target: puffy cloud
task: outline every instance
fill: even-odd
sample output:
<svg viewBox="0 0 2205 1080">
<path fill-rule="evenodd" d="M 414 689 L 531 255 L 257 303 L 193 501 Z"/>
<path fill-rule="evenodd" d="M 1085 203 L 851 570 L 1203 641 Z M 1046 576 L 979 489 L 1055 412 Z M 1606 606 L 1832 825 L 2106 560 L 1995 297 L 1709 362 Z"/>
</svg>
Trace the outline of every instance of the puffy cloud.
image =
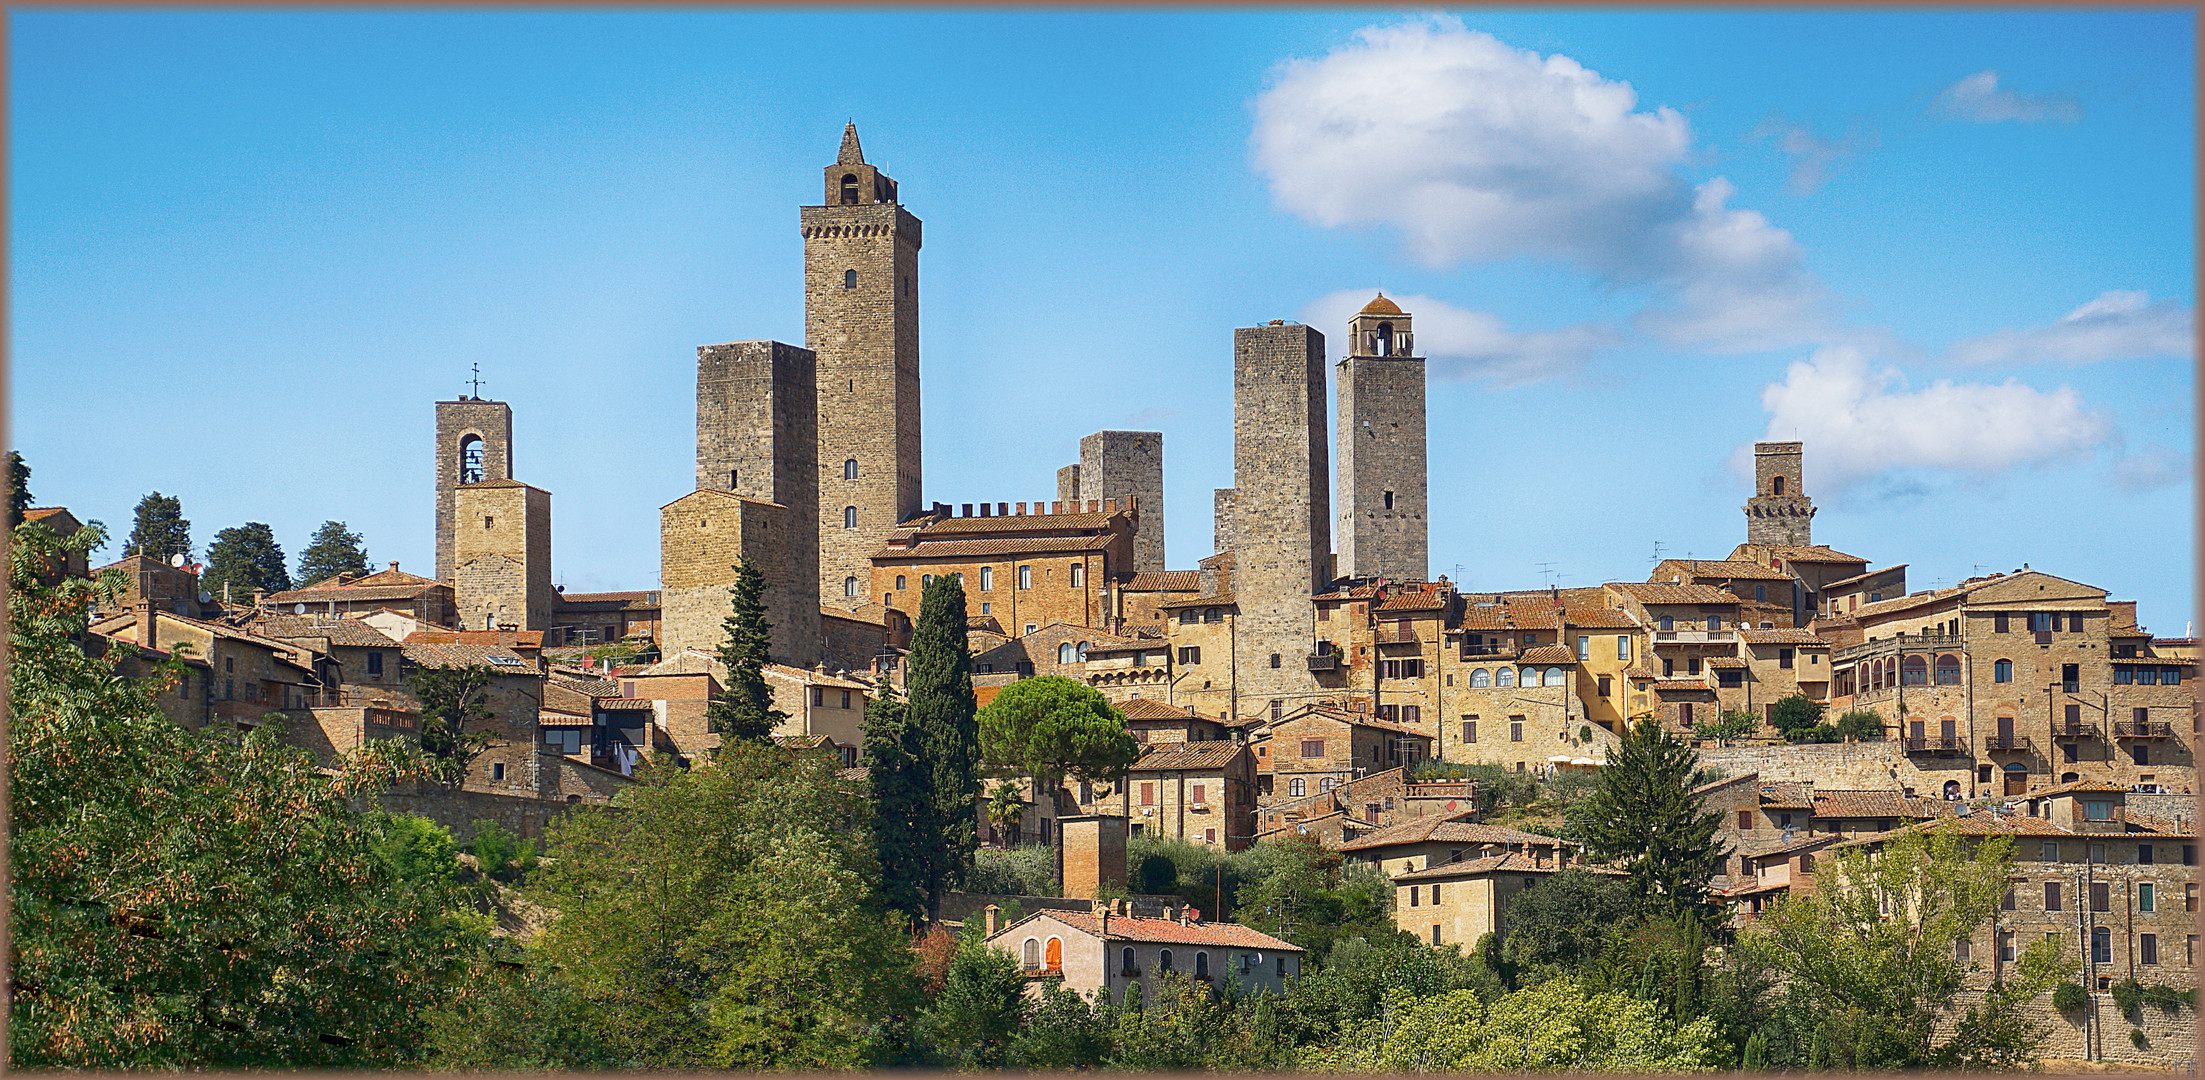
<svg viewBox="0 0 2205 1080">
<path fill-rule="evenodd" d="M 1596 324 L 1585 324 L 1554 331 L 1511 331 L 1493 314 L 1464 309 L 1426 295 L 1390 296 L 1413 320 L 1414 348 L 1428 360 L 1427 376 L 1441 380 L 1488 379 L 1502 386 L 1522 385 L 1565 375 L 1578 370 L 1593 352 L 1613 344 L 1617 336 L 1611 328 Z M 1303 321 L 1326 332 L 1328 352 L 1335 361 L 1344 355 L 1347 321 L 1373 298 L 1377 290 L 1365 288 L 1336 291 L 1309 303 L 1302 311 Z"/>
<path fill-rule="evenodd" d="M 1976 364 L 2054 362 L 2078 364 L 2117 359 L 2190 356 L 2195 350 L 2194 311 L 2172 300 L 2153 301 L 2142 291 L 2115 290 L 2104 293 L 2049 324 L 2023 329 L 2005 329 L 1954 344 L 1950 358 L 1959 363 Z"/>
<path fill-rule="evenodd" d="M 2117 487 L 2127 491 L 2145 491 L 2171 486 L 2186 480 L 2190 472 L 2190 465 L 2187 459 L 2172 449 L 2154 446 L 2137 453 L 2122 456 L 2113 464 L 2112 477 Z"/>
<path fill-rule="evenodd" d="M 1985 123 L 2014 121 L 2025 122 L 2061 121 L 2073 122 L 2080 119 L 2081 109 L 2073 102 L 2063 98 L 2048 96 L 2027 96 L 1999 88 L 1999 74 L 1994 70 L 1986 70 L 1962 78 L 1941 92 L 1930 107 L 1933 113 L 1956 119 Z"/>
<path fill-rule="evenodd" d="M 2116 436 L 2106 415 L 2086 409 L 2072 387 L 2045 392 L 2012 380 L 1999 384 L 1940 381 L 1912 391 L 1895 368 L 1874 369 L 1865 353 L 1855 346 L 1829 346 L 1789 365 L 1784 381 L 1763 388 L 1763 404 L 1770 417 L 1766 439 L 1805 441 L 1814 451 L 1817 485 L 1840 489 L 1894 468 L 1929 468 L 1981 473 L 2086 456 Z"/>
<path fill-rule="evenodd" d="M 1690 125 L 1672 108 L 1641 111 L 1630 84 L 1606 79 L 1563 55 L 1543 57 L 1443 18 L 1360 31 L 1357 40 L 1317 59 L 1284 63 L 1254 106 L 1253 157 L 1280 206 L 1322 226 L 1384 226 L 1398 230 L 1411 257 L 1431 267 L 1525 255 L 1572 261 L 1613 285 L 1653 287 L 1667 307 L 1640 324 L 1672 344 L 1735 351 L 1813 342 L 1824 336 L 1823 294 L 1800 266 L 1800 250 L 1791 235 L 1756 213 L 1726 206 L 1732 187 L 1720 178 L 1694 187 L 1676 172 L 1691 150 Z"/>
<path fill-rule="evenodd" d="M 1873 132 L 1850 131 L 1842 142 L 1825 139 L 1780 117 L 1770 117 L 1749 134 L 1755 139 L 1774 137 L 1778 149 L 1794 160 L 1792 169 L 1787 178 L 1786 189 L 1797 196 L 1811 195 L 1826 181 L 1840 161 L 1862 151 L 1876 148 L 1881 142 Z"/>
</svg>

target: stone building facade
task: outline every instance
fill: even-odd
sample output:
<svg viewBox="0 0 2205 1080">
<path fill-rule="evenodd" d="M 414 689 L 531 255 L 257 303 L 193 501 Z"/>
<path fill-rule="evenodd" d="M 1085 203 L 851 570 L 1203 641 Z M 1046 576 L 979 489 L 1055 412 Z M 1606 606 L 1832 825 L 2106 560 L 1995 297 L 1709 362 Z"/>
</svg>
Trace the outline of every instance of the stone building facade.
<svg viewBox="0 0 2205 1080">
<path fill-rule="evenodd" d="M 662 650 L 667 656 L 687 648 L 713 652 L 724 638 L 724 621 L 730 613 L 733 567 L 745 557 L 753 561 L 764 578 L 764 609 L 770 628 L 770 654 L 776 661 L 810 665 L 820 653 L 821 610 L 811 578 L 800 572 L 810 530 L 791 508 L 722 490 L 700 489 L 661 508 Z"/>
<path fill-rule="evenodd" d="M 1105 431 L 1083 437 L 1080 443 L 1080 461 L 1072 474 L 1078 485 L 1077 501 L 1083 503 L 1113 500 L 1120 506 L 1136 505 L 1140 508 L 1131 567 L 1134 572 L 1160 572 L 1165 570 L 1165 551 L 1163 481 L 1163 436 L 1161 432 Z M 1064 472 L 1060 469 L 1060 490 L 1063 486 Z"/>
<path fill-rule="evenodd" d="M 457 488 L 465 484 L 512 479 L 512 412 L 507 403 L 465 396 L 457 400 L 436 402 L 435 463 L 436 578 L 447 582 L 453 579 Z"/>
<path fill-rule="evenodd" d="M 802 207 L 799 216 L 805 247 L 805 345 L 817 356 L 818 508 L 818 602 L 831 605 L 841 598 L 845 579 L 869 580 L 869 559 L 897 524 L 921 509 L 921 432 L 917 278 L 922 222 L 901 206 L 896 183 L 865 161 L 853 123 L 846 128 L 837 161 L 824 170 L 825 205 Z"/>
<path fill-rule="evenodd" d="M 1236 635 L 1255 646 L 1234 650 L 1234 680 L 1241 709 L 1265 708 L 1274 701 L 1286 706 L 1315 698 L 1318 688 L 1305 664 L 1292 661 L 1312 654 L 1317 639 L 1309 597 L 1328 589 L 1333 578 L 1324 337 L 1312 327 L 1277 322 L 1234 331 L 1235 593 L 1239 614 Z"/>
<path fill-rule="evenodd" d="M 1425 360 L 1414 352 L 1410 316 L 1381 294 L 1350 320 L 1346 355 L 1338 365 L 1337 449 L 1338 571 L 1342 576 L 1424 581 L 1428 572 L 1426 383 Z"/>
<path fill-rule="evenodd" d="M 1171 838 L 1239 852 L 1253 843 L 1257 794 L 1255 758 L 1249 746 L 1236 740 L 1158 743 L 1147 747 L 1122 781 L 1114 785 L 1079 784 L 1080 812 L 1126 816 L 1133 835 Z"/>
<path fill-rule="evenodd" d="M 942 574 L 963 574 L 968 617 L 991 620 L 1006 637 L 1021 637 L 1057 621 L 1081 627 L 1102 627 L 1111 608 L 1110 588 L 1130 578 L 1139 507 L 1123 508 L 1115 499 L 1076 506 L 1061 504 L 1000 504 L 961 505 L 958 515 L 939 503 L 932 512 L 905 520 L 869 556 L 870 595 L 900 621 L 916 623 L 925 582 Z"/>
<path fill-rule="evenodd" d="M 1812 544 L 1811 520 L 1817 509 L 1804 491 L 1802 472 L 1802 444 L 1798 442 L 1761 442 L 1754 446 L 1756 491 L 1743 509 L 1747 519 L 1747 543 L 1752 544 L 1808 546 Z"/>
<path fill-rule="evenodd" d="M 551 508 L 549 492 L 505 478 L 461 485 L 453 491 L 452 577 L 457 620 L 463 625 L 489 629 L 508 624 L 539 632 L 550 627 L 555 600 L 551 572 Z"/>
</svg>

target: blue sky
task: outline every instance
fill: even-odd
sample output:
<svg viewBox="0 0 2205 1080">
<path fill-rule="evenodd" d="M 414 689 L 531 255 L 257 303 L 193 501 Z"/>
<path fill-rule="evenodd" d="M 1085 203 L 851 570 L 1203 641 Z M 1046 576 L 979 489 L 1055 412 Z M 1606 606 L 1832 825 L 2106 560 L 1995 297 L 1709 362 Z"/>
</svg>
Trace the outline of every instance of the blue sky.
<svg viewBox="0 0 2205 1080">
<path fill-rule="evenodd" d="M 146 491 L 180 495 L 201 552 L 219 528 L 264 520 L 293 555 L 325 518 L 362 530 L 374 559 L 432 566 L 431 402 L 460 393 L 470 364 L 516 413 L 516 477 L 553 492 L 555 577 L 576 591 L 655 586 L 657 509 L 692 482 L 694 347 L 733 339 L 803 340 L 797 205 L 815 201 L 846 119 L 927 227 L 920 282 L 927 498 L 950 503 L 1047 499 L 1082 435 L 1108 426 L 1165 431 L 1169 561 L 1182 567 L 1209 553 L 1211 488 L 1231 485 L 1230 331 L 1278 317 L 1312 322 L 1338 343 L 1346 313 L 1380 287 L 1412 311 L 1430 366 L 1432 569 L 1477 590 L 1644 579 L 1654 553 L 1720 558 L 1743 536 L 1741 451 L 1758 437 L 1805 438 L 1817 540 L 1885 564 L 1907 562 L 1916 589 L 2027 563 L 2140 601 L 2148 628 L 2177 635 L 2194 616 L 2195 17 L 2190 11 L 1225 11 L 117 12 L 14 10 L 9 14 L 13 441 L 34 465 L 34 494 L 123 531 Z"/>
</svg>

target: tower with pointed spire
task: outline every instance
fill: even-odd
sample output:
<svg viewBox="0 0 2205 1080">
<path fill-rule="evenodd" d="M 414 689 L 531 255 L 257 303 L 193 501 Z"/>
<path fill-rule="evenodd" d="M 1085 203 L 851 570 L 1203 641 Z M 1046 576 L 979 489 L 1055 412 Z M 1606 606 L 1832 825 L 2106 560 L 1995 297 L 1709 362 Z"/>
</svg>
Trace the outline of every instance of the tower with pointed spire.
<svg viewBox="0 0 2205 1080">
<path fill-rule="evenodd" d="M 921 508 L 921 441 L 918 336 L 918 258 L 922 222 L 901 206 L 896 182 L 865 161 L 854 123 L 846 126 L 837 160 L 824 170 L 824 204 L 799 209 L 805 249 L 805 344 L 816 356 L 819 537 L 819 594 L 823 605 L 849 608 L 867 599 L 871 558 L 897 522 Z M 849 594 L 854 580 L 861 593 Z"/>
<path fill-rule="evenodd" d="M 1426 413 L 1426 364 L 1415 354 L 1410 315 L 1381 293 L 1350 320 L 1346 356 L 1337 364 L 1337 521 L 1338 571 L 1345 576 L 1424 580 L 1428 572 Z"/>
</svg>

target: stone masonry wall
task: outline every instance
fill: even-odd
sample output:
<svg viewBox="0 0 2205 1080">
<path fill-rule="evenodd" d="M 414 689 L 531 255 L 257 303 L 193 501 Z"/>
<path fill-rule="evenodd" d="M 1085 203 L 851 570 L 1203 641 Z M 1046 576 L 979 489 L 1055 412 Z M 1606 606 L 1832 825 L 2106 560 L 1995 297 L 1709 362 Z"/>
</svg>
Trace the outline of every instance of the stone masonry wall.
<svg viewBox="0 0 2205 1080">
<path fill-rule="evenodd" d="M 1080 487 L 1078 498 L 1083 502 L 1115 500 L 1121 508 L 1127 505 L 1129 495 L 1137 513 L 1131 570 L 1135 572 L 1161 571 L 1166 568 L 1165 551 L 1163 482 L 1163 436 L 1161 432 L 1102 431 L 1084 437 L 1080 444 L 1081 460 L 1076 474 Z"/>
<path fill-rule="evenodd" d="M 1844 789 L 1889 789 L 1895 785 L 1914 788 L 1919 795 L 1934 797 L 1942 793 L 1944 781 L 1958 779 L 1966 790 L 1971 763 L 1964 758 L 1909 757 L 1901 742 L 1886 740 L 1867 742 L 1757 746 L 1707 747 L 1699 750 L 1700 765 L 1724 770 L 1727 777 L 1757 771 L 1763 781 L 1811 781 L 1820 787 Z"/>
<path fill-rule="evenodd" d="M 921 508 L 921 446 L 917 280 L 920 220 L 893 203 L 801 207 L 800 216 L 805 246 L 806 346 L 817 355 L 819 603 L 835 604 L 847 577 L 868 578 L 868 561 L 897 522 Z M 845 528 L 845 507 L 856 507 L 856 527 Z M 856 461 L 855 478 L 845 476 L 847 461 Z"/>
<path fill-rule="evenodd" d="M 1331 547 L 1324 335 L 1310 326 L 1280 323 L 1235 330 L 1235 548 L 1234 595 L 1238 607 L 1235 686 L 1241 716 L 1266 708 L 1269 699 L 1297 703 L 1319 692 L 1305 665 L 1316 641 L 1310 596 L 1329 586 Z M 1272 652 L 1282 656 L 1280 667 L 1268 666 Z"/>
<path fill-rule="evenodd" d="M 662 649 L 669 655 L 690 647 L 714 652 L 722 641 L 736 565 L 745 556 L 753 561 L 765 579 L 764 605 L 774 661 L 807 667 L 819 658 L 821 610 L 812 581 L 800 572 L 805 524 L 790 508 L 717 490 L 700 490 L 661 508 Z"/>
<path fill-rule="evenodd" d="M 1080 482 L 1081 464 L 1076 463 L 1059 468 L 1057 474 L 1057 501 L 1071 504 L 1081 501 L 1080 490 Z"/>
<path fill-rule="evenodd" d="M 443 582 L 452 580 L 453 562 L 454 492 L 460 483 L 461 445 L 470 435 L 483 441 L 483 480 L 506 480 L 512 478 L 512 422 L 510 406 L 503 402 L 468 399 L 436 402 L 435 467 L 436 531 L 436 577 Z"/>
<path fill-rule="evenodd" d="M 1744 509 L 1747 519 L 1747 544 L 1811 546 L 1811 518 L 1817 510 L 1803 491 L 1802 444 L 1798 442 L 1766 442 L 1755 444 L 1756 492 Z M 1782 477 L 1785 485 L 1781 494 L 1776 492 L 1776 479 Z"/>
<path fill-rule="evenodd" d="M 458 617 L 469 627 L 479 628 L 487 613 L 495 612 L 499 623 L 509 622 L 531 631 L 550 627 L 553 597 L 550 568 L 550 494 L 516 481 L 503 480 L 463 486 L 454 491 L 453 579 Z"/>
<path fill-rule="evenodd" d="M 1233 514 L 1237 491 L 1233 488 L 1219 488 L 1213 490 L 1213 553 L 1233 551 L 1235 537 Z"/>
<path fill-rule="evenodd" d="M 1338 367 L 1338 554 L 1341 575 L 1426 580 L 1428 557 L 1425 360 L 1415 357 L 1348 356 Z"/>
<path fill-rule="evenodd" d="M 788 508 L 795 521 L 812 521 L 818 518 L 819 487 L 825 466 L 819 456 L 816 357 L 808 350 L 776 341 L 748 341 L 701 347 L 698 351 L 697 424 L 697 488 L 717 489 Z M 820 579 L 819 550 L 811 537 L 796 537 L 787 552 L 787 581 L 810 583 Z M 855 602 L 836 579 L 835 600 L 845 605 Z M 838 458 L 832 475 L 842 476 Z"/>
</svg>

